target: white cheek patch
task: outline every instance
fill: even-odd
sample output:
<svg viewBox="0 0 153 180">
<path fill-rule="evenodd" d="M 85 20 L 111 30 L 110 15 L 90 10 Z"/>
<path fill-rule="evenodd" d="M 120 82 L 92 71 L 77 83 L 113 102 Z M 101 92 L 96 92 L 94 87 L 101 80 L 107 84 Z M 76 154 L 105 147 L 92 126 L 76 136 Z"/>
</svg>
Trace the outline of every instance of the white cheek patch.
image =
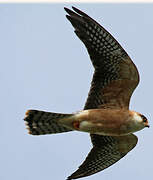
<svg viewBox="0 0 153 180">
<path fill-rule="evenodd" d="M 136 122 L 142 122 L 142 120 L 141 116 L 136 113 L 134 113 L 133 118 Z"/>
</svg>

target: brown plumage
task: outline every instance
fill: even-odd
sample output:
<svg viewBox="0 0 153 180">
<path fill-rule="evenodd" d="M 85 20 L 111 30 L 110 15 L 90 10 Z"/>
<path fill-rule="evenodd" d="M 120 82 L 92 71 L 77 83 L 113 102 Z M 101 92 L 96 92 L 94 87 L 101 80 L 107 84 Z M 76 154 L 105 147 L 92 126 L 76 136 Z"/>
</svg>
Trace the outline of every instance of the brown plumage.
<svg viewBox="0 0 153 180">
<path fill-rule="evenodd" d="M 86 47 L 93 65 L 95 69 L 88 97 L 83 111 L 72 114 L 65 114 L 55 113 L 33 110 L 29 110 L 26 114 L 25 120 L 30 134 L 36 135 L 57 133 L 66 132 L 74 130 L 86 132 L 90 133 L 92 143 L 93 147 L 85 160 L 78 170 L 68 177 L 68 180 L 75 179 L 91 175 L 100 171 L 110 166 L 119 160 L 135 147 L 137 143 L 137 137 L 132 133 L 142 129 L 145 127 L 149 127 L 147 119 L 139 113 L 129 110 L 129 103 L 132 94 L 139 82 L 139 74 L 136 67 L 126 52 L 114 38 L 100 25 L 94 20 L 86 14 L 74 7 L 72 7 L 74 11 L 66 8 L 65 9 L 68 14 L 66 16 L 74 28 L 76 34 Z"/>
</svg>

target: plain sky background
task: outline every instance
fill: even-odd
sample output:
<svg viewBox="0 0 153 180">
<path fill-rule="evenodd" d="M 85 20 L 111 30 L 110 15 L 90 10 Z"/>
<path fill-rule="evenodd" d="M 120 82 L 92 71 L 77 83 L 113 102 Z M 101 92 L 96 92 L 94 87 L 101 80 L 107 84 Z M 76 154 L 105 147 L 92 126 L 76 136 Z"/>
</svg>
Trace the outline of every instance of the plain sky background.
<svg viewBox="0 0 153 180">
<path fill-rule="evenodd" d="M 89 89 L 93 71 L 93 68 L 86 50 L 84 46 L 74 33 L 71 25 L 65 17 L 64 6 L 71 8 L 72 5 L 82 10 L 92 17 L 106 28 L 119 42 L 128 53 L 138 68 L 140 73 L 141 80 L 139 85 L 133 95 L 131 100 L 130 109 L 143 113 L 148 117 L 151 127 L 136 133 L 139 138 L 138 145 L 126 156 L 121 160 L 109 168 L 97 174 L 81 179 L 88 180 L 110 180 L 114 179 L 123 180 L 136 179 L 141 180 L 153 178 L 153 108 L 153 69 L 153 4 L 71 4 L 0 4 L 0 80 L 1 84 L 0 103 L 0 113 L 1 117 L 0 134 L 0 180 L 63 180 L 78 168 L 78 167 L 85 158 L 91 147 L 89 135 L 85 133 L 75 132 L 71 132 L 62 134 L 41 136 L 34 136 L 28 135 L 23 120 L 26 109 L 37 109 L 55 112 L 70 113 L 83 109 Z"/>
</svg>

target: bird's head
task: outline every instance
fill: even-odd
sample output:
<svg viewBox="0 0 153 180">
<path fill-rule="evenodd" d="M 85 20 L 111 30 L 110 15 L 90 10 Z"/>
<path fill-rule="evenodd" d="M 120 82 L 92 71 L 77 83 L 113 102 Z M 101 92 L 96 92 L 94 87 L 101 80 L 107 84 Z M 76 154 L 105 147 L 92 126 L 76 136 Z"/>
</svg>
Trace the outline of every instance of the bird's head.
<svg viewBox="0 0 153 180">
<path fill-rule="evenodd" d="M 132 111 L 134 112 L 132 112 L 133 119 L 135 123 L 137 126 L 138 127 L 141 129 L 145 128 L 146 127 L 150 128 L 148 127 L 150 127 L 147 119 L 145 116 L 137 112 Z"/>
</svg>

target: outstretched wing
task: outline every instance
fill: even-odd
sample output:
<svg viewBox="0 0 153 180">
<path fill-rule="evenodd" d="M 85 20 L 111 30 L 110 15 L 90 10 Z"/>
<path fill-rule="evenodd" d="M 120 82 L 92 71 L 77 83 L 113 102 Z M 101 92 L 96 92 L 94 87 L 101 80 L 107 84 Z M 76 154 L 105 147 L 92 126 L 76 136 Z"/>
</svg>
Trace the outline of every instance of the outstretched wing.
<svg viewBox="0 0 153 180">
<path fill-rule="evenodd" d="M 66 12 L 70 15 L 66 15 L 67 18 L 71 23 L 75 29 L 76 34 L 84 44 L 86 47 L 90 56 L 92 63 L 95 68 L 95 72 L 94 73 L 90 91 L 88 97 L 85 107 L 86 109 L 89 108 L 91 109 L 96 108 L 109 108 L 107 107 L 113 108 L 115 105 L 115 108 L 120 107 L 128 108 L 129 104 L 130 98 L 139 81 L 139 75 L 137 70 L 135 66 L 127 54 L 117 41 L 100 25 L 86 14 L 76 8 L 72 7 L 75 12 L 65 8 Z"/>
<path fill-rule="evenodd" d="M 129 108 L 129 104 L 130 98 L 139 81 L 139 75 L 137 70 L 135 66 L 127 54 L 117 41 L 100 25 L 95 21 L 87 15 L 79 10 L 73 7 L 74 12 L 66 8 L 65 9 L 69 15 L 66 16 L 71 23 L 75 29 L 76 34 L 84 44 L 87 49 L 94 67 L 96 68 L 94 73 L 90 91 L 84 109 L 105 108 Z M 102 136 L 93 134 L 91 134 L 91 138 L 93 145 L 93 147 L 85 160 L 78 170 L 68 177 L 68 180 L 75 179 L 82 177 L 88 176 L 95 173 L 100 171 L 110 166 L 119 160 L 135 147 L 137 143 L 137 137 L 132 134 L 127 136 L 121 137 Z"/>
<path fill-rule="evenodd" d="M 91 135 L 92 143 L 93 143 L 93 147 L 88 155 L 86 159 L 76 172 L 75 170 L 75 172 L 72 175 L 68 177 L 68 180 L 75 179 L 91 175 L 100 171 L 110 166 L 119 160 L 124 156 L 131 150 L 134 148 L 137 143 L 137 138 L 135 135 L 131 134 L 131 135 L 119 137 L 102 136 L 96 135 Z"/>
</svg>

